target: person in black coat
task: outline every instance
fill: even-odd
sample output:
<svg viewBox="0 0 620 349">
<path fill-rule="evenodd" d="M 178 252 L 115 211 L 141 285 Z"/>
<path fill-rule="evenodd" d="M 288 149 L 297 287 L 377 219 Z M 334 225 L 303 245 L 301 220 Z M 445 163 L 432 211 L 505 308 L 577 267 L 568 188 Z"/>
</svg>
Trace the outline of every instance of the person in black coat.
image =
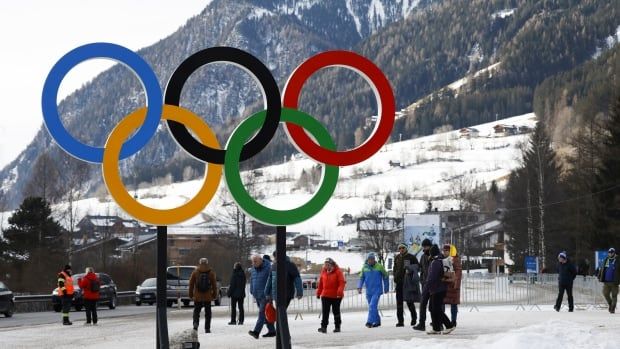
<svg viewBox="0 0 620 349">
<path fill-rule="evenodd" d="M 406 278 L 411 277 L 411 268 L 415 265 L 419 267 L 418 261 L 416 257 L 408 252 L 408 248 L 406 244 L 402 243 L 398 245 L 398 252 L 394 259 L 394 266 L 393 271 L 396 295 L 397 315 L 397 322 L 396 327 L 404 327 L 404 295 L 405 291 L 404 286 Z M 414 302 L 410 300 L 406 301 L 411 317 L 411 326 L 415 326 L 417 320 L 417 316 Z M 406 291 L 414 292 L 412 288 Z M 413 298 L 408 295 L 408 299 Z"/>
<path fill-rule="evenodd" d="M 440 334 L 448 334 L 452 332 L 455 327 L 447 316 L 444 311 L 444 303 L 443 303 L 447 290 L 447 285 L 443 278 L 444 274 L 443 257 L 437 245 L 433 245 L 430 250 L 431 262 L 426 276 L 425 289 L 430 296 L 429 305 L 432 321 L 432 329 L 426 332 L 433 335 Z M 444 326 L 445 330 L 441 331 Z"/>
<path fill-rule="evenodd" d="M 569 312 L 573 312 L 574 306 L 572 290 L 573 286 L 573 282 L 577 275 L 577 271 L 573 263 L 568 260 L 566 252 L 562 251 L 558 256 L 559 266 L 558 264 L 559 284 L 559 291 L 558 295 L 554 309 L 559 312 L 562 303 L 564 291 L 566 291 L 568 298 L 569 308 Z"/>
<path fill-rule="evenodd" d="M 241 265 L 241 263 L 237 262 L 234 265 L 233 273 L 231 277 L 230 284 L 228 290 L 227 295 L 231 300 L 231 321 L 227 324 L 232 325 L 243 325 L 244 319 L 244 311 L 243 304 L 245 296 L 246 281 L 246 277 Z M 238 322 L 236 320 L 236 312 L 238 306 L 239 311 L 239 315 Z"/>
<path fill-rule="evenodd" d="M 428 303 L 430 299 L 430 295 L 425 287 L 428 270 L 431 262 L 430 249 L 433 243 L 428 239 L 424 239 L 421 245 L 422 245 L 423 252 L 419 260 L 420 266 L 420 281 L 422 285 L 422 293 L 420 302 L 419 319 L 418 324 L 413 327 L 414 330 L 425 331 L 426 311 Z"/>
</svg>

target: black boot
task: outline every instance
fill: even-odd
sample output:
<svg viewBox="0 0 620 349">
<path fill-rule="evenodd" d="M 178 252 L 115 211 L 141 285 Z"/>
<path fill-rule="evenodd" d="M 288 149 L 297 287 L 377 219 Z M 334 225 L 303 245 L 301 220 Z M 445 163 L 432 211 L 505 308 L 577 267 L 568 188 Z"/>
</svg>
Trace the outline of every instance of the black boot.
<svg viewBox="0 0 620 349">
<path fill-rule="evenodd" d="M 64 317 L 66 318 L 63 318 L 63 325 L 72 325 L 72 322 L 70 322 L 68 317 Z"/>
<path fill-rule="evenodd" d="M 341 330 L 340 325 L 336 325 L 334 331 L 332 332 L 337 333 L 341 332 Z"/>
<path fill-rule="evenodd" d="M 421 322 L 419 323 L 417 324 L 419 325 L 414 326 L 413 329 L 416 330 L 421 331 L 425 331 L 425 324 Z"/>
<path fill-rule="evenodd" d="M 318 328 L 318 332 L 324 333 L 328 332 L 327 331 L 326 327 L 325 327 L 321 326 L 323 327 Z"/>
</svg>

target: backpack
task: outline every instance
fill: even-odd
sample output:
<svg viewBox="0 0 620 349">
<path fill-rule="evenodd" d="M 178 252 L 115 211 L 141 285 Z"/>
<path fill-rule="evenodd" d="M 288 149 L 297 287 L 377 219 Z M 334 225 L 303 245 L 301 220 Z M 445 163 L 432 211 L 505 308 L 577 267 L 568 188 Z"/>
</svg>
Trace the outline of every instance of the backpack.
<svg viewBox="0 0 620 349">
<path fill-rule="evenodd" d="M 99 292 L 100 290 L 100 284 L 99 280 L 95 280 L 97 279 L 93 280 L 90 280 L 90 290 L 93 292 Z"/>
<path fill-rule="evenodd" d="M 198 277 L 197 290 L 202 293 L 205 293 L 211 290 L 210 272 L 201 272 Z"/>
</svg>

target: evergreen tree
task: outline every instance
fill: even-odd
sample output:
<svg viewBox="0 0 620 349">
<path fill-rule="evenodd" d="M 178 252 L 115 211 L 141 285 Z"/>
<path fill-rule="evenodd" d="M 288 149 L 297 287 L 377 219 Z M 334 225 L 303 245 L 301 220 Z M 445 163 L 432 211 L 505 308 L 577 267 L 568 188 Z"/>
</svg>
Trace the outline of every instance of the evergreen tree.
<svg viewBox="0 0 620 349">
<path fill-rule="evenodd" d="M 576 241 L 566 238 L 564 232 L 566 228 L 564 224 L 565 212 L 565 206 L 556 204 L 564 198 L 564 185 L 560 177 L 561 169 L 557 162 L 555 152 L 551 146 L 551 142 L 543 124 L 539 122 L 523 155 L 523 166 L 511 175 L 506 194 L 506 205 L 508 210 L 504 217 L 504 222 L 510 235 L 511 240 L 509 244 L 514 262 L 519 263 L 525 255 L 534 254 L 541 258 L 543 269 L 553 264 L 557 252 L 563 250 L 574 251 Z"/>
<path fill-rule="evenodd" d="M 60 254 L 64 253 L 62 238 L 62 227 L 51 216 L 52 212 L 48 202 L 40 197 L 27 197 L 13 215 L 8 219 L 9 227 L 4 231 L 4 235 L 8 242 L 8 253 L 13 261 L 27 261 L 31 259 L 32 252 L 37 249 L 44 249 L 49 254 Z"/>
<path fill-rule="evenodd" d="M 601 154 L 601 163 L 596 180 L 596 187 L 597 191 L 596 200 L 597 205 L 596 220 L 597 231 L 594 243 L 594 247 L 605 248 L 616 245 L 620 242 L 620 95 L 615 100 L 611 107 L 608 121 L 606 125 L 607 134 L 603 136 L 601 142 L 603 146 Z"/>
<path fill-rule="evenodd" d="M 49 292 L 55 283 L 55 275 L 66 261 L 66 241 L 63 237 L 63 229 L 51 216 L 52 212 L 48 202 L 40 197 L 27 197 L 9 219 L 9 227 L 4 232 L 5 243 L 0 246 L 0 254 L 7 263 L 1 268 L 3 272 L 13 275 L 12 282 L 16 291 L 43 292 Z"/>
</svg>

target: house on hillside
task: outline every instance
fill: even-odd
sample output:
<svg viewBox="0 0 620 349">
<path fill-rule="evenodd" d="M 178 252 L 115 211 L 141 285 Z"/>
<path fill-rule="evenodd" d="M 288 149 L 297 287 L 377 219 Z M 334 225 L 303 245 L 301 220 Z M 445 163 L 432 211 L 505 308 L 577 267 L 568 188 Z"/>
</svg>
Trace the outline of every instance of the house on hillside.
<svg viewBox="0 0 620 349">
<path fill-rule="evenodd" d="M 109 216 L 87 215 L 81 219 L 76 226 L 78 230 L 74 237 L 79 239 L 86 240 L 92 239 L 96 240 L 104 238 L 104 239 L 113 237 L 126 238 L 133 238 L 133 236 L 148 233 L 149 227 L 140 223 L 136 220 L 131 219 L 131 220 L 124 219 L 118 216 Z"/>
<path fill-rule="evenodd" d="M 271 235 L 276 233 L 276 227 L 263 224 L 254 220 L 250 220 L 251 231 L 254 236 L 267 235 Z"/>
<path fill-rule="evenodd" d="M 497 137 L 501 137 L 510 136 L 518 134 L 518 129 L 515 125 L 511 125 L 499 124 L 493 127 L 494 131 L 494 136 Z"/>
<path fill-rule="evenodd" d="M 462 138 L 468 139 L 473 138 L 478 138 L 480 134 L 479 130 L 475 128 L 469 127 L 465 127 L 467 128 L 461 128 L 459 131 L 459 137 Z"/>
<path fill-rule="evenodd" d="M 192 250 L 201 245 L 206 244 L 215 240 L 224 240 L 232 238 L 232 227 L 214 223 L 203 224 L 187 226 L 172 226 L 168 227 L 168 257 L 170 265 L 183 263 L 186 258 L 190 254 Z"/>
<path fill-rule="evenodd" d="M 531 127 L 523 125 L 523 126 L 518 127 L 518 130 L 519 134 L 525 134 L 533 132 L 534 129 Z"/>
</svg>

